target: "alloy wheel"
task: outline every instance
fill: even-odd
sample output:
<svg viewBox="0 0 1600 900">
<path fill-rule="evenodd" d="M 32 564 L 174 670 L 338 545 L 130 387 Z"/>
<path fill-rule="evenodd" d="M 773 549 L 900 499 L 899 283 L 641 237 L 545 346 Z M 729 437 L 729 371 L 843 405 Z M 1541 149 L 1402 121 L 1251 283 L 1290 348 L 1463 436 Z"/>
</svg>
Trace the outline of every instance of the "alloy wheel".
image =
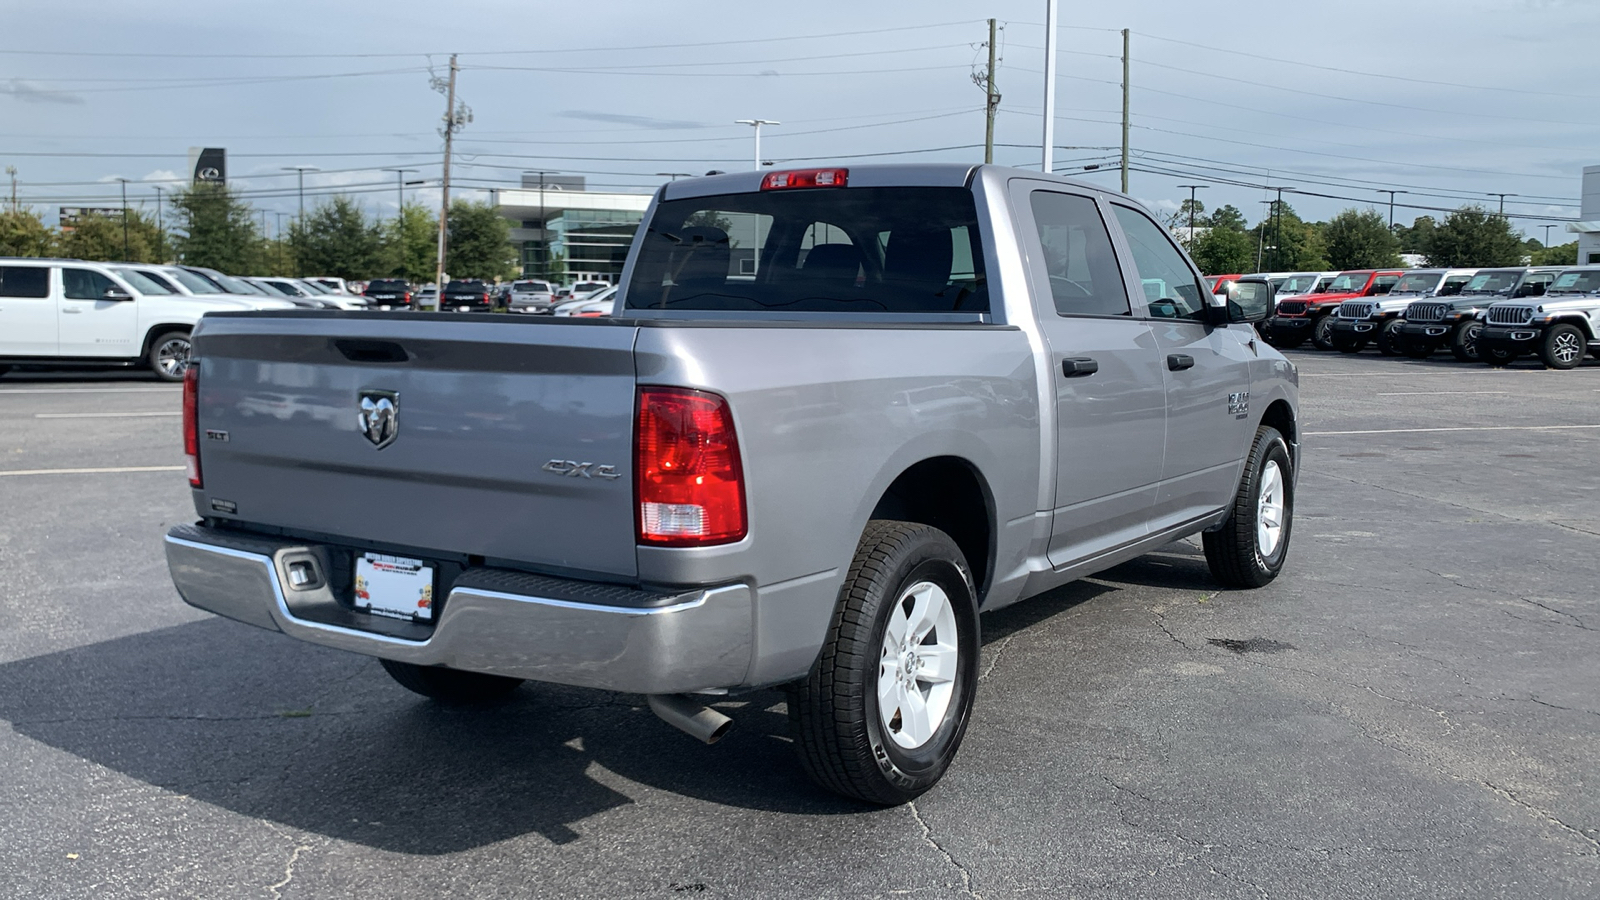
<svg viewBox="0 0 1600 900">
<path fill-rule="evenodd" d="M 953 698 L 958 665 L 959 647 L 955 610 L 946 592 L 934 582 L 920 581 L 906 588 L 892 609 L 882 642 L 877 685 L 878 712 L 885 732 L 901 749 L 915 749 L 928 743 L 943 724 Z"/>
</svg>

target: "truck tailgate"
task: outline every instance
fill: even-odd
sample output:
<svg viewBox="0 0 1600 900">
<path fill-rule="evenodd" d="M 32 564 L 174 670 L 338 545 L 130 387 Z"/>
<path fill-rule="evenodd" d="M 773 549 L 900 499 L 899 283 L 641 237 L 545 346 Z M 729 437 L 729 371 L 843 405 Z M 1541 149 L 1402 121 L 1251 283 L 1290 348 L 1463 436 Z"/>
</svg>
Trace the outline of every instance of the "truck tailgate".
<svg viewBox="0 0 1600 900">
<path fill-rule="evenodd" d="M 203 486 L 196 499 L 201 515 L 382 544 L 629 577 L 636 573 L 631 447 L 635 397 L 634 328 L 623 323 L 562 323 L 497 316 L 491 321 L 411 314 L 310 315 L 291 313 L 205 317 L 196 335 Z M 393 436 L 362 425 L 363 399 L 370 405 L 369 420 L 380 418 L 386 397 L 395 410 Z"/>
</svg>

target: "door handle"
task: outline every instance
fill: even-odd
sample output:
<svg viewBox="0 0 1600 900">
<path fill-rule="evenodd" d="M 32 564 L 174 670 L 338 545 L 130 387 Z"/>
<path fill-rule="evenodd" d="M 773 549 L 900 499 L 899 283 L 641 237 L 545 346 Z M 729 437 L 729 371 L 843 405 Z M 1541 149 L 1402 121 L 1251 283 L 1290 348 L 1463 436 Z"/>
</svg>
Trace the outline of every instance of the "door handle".
<svg viewBox="0 0 1600 900">
<path fill-rule="evenodd" d="M 1185 354 L 1169 354 L 1167 357 L 1167 366 L 1170 371 L 1177 371 L 1192 368 L 1195 363 L 1193 356 Z"/>
<path fill-rule="evenodd" d="M 73 307 L 63 307 L 62 312 L 66 314 L 81 314 L 82 310 L 81 308 Z"/>
<path fill-rule="evenodd" d="M 1065 358 L 1062 362 L 1063 376 L 1069 378 L 1088 376 L 1098 371 L 1098 362 L 1091 358 Z"/>
</svg>

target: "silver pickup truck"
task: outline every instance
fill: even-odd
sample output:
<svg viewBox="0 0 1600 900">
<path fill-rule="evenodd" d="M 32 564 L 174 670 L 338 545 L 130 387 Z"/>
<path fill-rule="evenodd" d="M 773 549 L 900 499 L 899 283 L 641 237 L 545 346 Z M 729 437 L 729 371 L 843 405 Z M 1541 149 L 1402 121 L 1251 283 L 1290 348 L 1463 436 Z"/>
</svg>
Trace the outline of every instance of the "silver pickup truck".
<svg viewBox="0 0 1600 900">
<path fill-rule="evenodd" d="M 197 361 L 185 380 L 184 429 L 198 523 L 174 528 L 165 540 L 172 578 L 190 605 L 317 644 L 375 656 L 401 685 L 444 702 L 485 702 L 532 680 L 640 693 L 664 720 L 708 742 L 730 725 L 716 698 L 771 685 L 785 687 L 801 764 L 825 788 L 875 803 L 898 804 L 932 787 L 949 765 L 965 731 L 976 691 L 980 612 L 1002 607 L 1198 533 L 1213 573 L 1225 586 L 1260 587 L 1281 571 L 1290 539 L 1298 458 L 1297 372 L 1250 327 L 1271 309 L 1270 285 L 1247 277 L 1217 296 L 1158 221 L 1128 197 L 1051 176 L 992 166 L 913 165 L 775 171 L 678 180 L 659 189 L 629 254 L 613 316 L 594 320 L 298 311 L 207 316 L 195 333 Z M 305 417 L 252 416 L 253 397 L 292 395 Z"/>
</svg>

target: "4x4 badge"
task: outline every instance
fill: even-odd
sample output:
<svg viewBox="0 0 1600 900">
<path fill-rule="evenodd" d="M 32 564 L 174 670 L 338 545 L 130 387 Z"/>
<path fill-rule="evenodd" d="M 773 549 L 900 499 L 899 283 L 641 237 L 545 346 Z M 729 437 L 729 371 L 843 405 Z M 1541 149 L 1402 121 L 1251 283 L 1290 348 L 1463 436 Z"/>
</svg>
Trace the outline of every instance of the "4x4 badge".
<svg viewBox="0 0 1600 900">
<path fill-rule="evenodd" d="M 383 449 L 396 439 L 398 431 L 399 393 L 392 391 L 362 389 L 359 393 L 359 429 L 377 449 Z"/>
</svg>

